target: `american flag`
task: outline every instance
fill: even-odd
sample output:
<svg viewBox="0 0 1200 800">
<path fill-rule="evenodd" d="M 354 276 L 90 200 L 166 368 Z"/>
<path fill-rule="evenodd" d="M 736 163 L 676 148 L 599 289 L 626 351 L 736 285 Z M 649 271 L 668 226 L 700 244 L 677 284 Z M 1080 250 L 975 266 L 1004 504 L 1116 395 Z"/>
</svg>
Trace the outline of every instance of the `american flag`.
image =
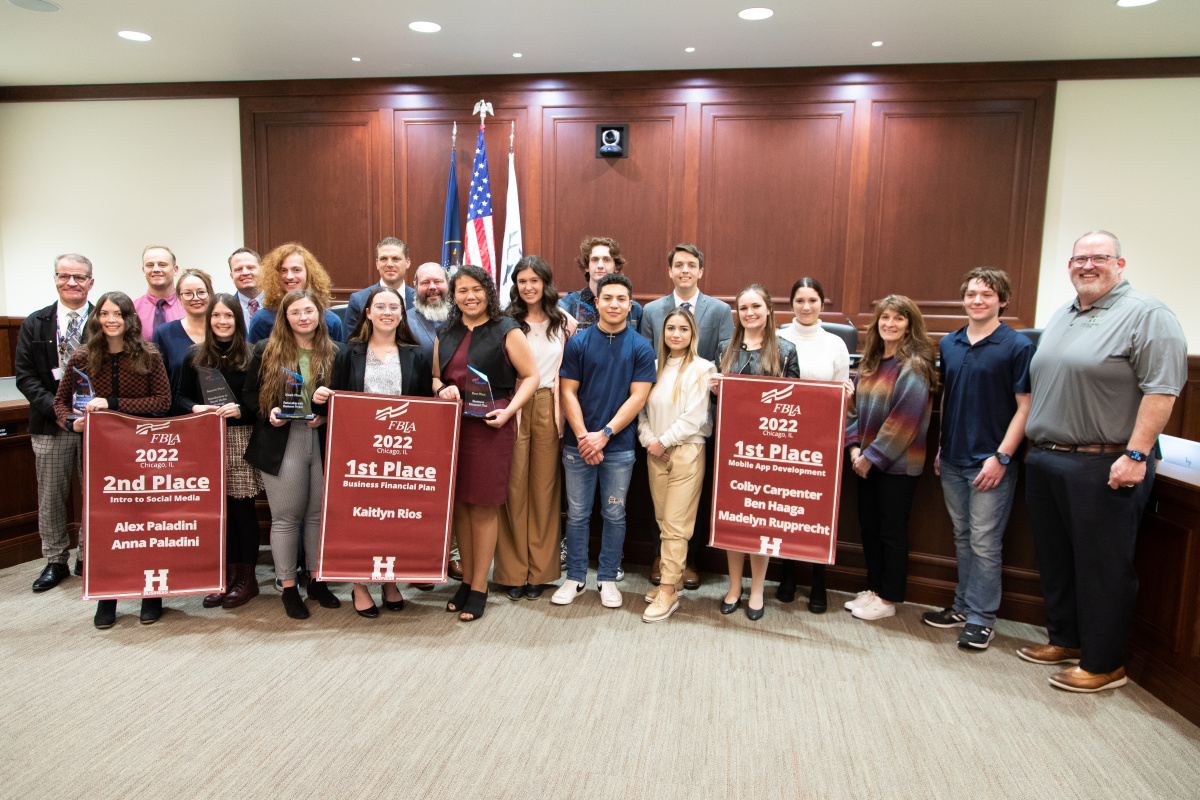
<svg viewBox="0 0 1200 800">
<path fill-rule="evenodd" d="M 493 217 L 487 156 L 482 124 L 478 135 L 469 194 L 467 225 L 465 233 L 465 256 L 464 263 L 480 266 L 491 274 L 493 281 L 497 280 L 494 250 Z"/>
</svg>

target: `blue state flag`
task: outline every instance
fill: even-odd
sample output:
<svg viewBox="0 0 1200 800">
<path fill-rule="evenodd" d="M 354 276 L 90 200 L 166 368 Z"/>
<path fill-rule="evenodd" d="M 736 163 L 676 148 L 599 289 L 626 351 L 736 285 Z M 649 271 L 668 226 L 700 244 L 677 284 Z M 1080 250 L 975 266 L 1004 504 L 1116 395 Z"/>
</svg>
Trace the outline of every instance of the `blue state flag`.
<svg viewBox="0 0 1200 800">
<path fill-rule="evenodd" d="M 456 155 L 452 152 L 446 198 L 443 232 L 442 265 L 448 269 L 460 265 L 462 260 L 462 243 L 456 163 Z"/>
</svg>

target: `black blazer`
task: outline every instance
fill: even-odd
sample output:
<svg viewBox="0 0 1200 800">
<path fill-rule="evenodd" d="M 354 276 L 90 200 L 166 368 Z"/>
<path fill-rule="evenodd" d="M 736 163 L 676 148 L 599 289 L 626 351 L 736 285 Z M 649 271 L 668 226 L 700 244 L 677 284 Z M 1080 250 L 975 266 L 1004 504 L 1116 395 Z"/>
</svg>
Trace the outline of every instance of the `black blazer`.
<svg viewBox="0 0 1200 800">
<path fill-rule="evenodd" d="M 52 434 L 61 429 L 57 424 L 53 406 L 59 383 L 53 376 L 53 370 L 58 368 L 57 330 L 57 302 L 30 314 L 21 324 L 15 355 L 15 374 L 17 387 L 29 402 L 29 433 L 36 435 Z M 84 323 L 93 309 L 93 304 L 88 303 L 84 315 Z M 81 344 L 86 341 L 86 324 L 81 335 Z"/>
<path fill-rule="evenodd" d="M 398 354 L 401 370 L 403 395 L 411 396 L 432 397 L 432 373 L 430 356 L 419 345 L 399 346 Z M 368 346 L 366 342 L 349 342 L 340 349 L 335 360 L 329 387 L 336 390 L 363 392 L 365 384 L 365 365 Z M 314 404 L 314 413 L 324 413 L 325 404 Z"/>
<path fill-rule="evenodd" d="M 254 427 L 244 458 L 250 464 L 261 471 L 274 476 L 278 475 L 286 449 L 290 425 L 272 426 L 268 420 L 270 409 L 260 409 L 259 398 L 262 354 L 269 340 L 262 340 L 254 346 L 253 358 L 247 372 L 243 398 L 243 414 L 253 416 Z M 325 424 L 319 427 L 322 461 L 325 454 Z M 332 341 L 335 351 L 340 351 L 342 345 Z M 328 383 L 317 382 L 314 389 Z"/>
</svg>

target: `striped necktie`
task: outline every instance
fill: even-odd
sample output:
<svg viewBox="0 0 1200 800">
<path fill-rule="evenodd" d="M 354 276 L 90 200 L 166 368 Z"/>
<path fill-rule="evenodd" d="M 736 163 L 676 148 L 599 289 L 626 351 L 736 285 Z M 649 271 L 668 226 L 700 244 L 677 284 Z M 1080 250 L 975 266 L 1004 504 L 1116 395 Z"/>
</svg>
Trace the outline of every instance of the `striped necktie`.
<svg viewBox="0 0 1200 800">
<path fill-rule="evenodd" d="M 81 331 L 80 316 L 77 311 L 68 311 L 68 326 L 65 335 L 59 344 L 59 356 L 60 366 L 65 366 L 74 352 L 79 347 L 81 339 Z"/>
<path fill-rule="evenodd" d="M 686 301 L 680 304 L 682 309 L 690 311 L 691 307 L 691 303 Z"/>
</svg>

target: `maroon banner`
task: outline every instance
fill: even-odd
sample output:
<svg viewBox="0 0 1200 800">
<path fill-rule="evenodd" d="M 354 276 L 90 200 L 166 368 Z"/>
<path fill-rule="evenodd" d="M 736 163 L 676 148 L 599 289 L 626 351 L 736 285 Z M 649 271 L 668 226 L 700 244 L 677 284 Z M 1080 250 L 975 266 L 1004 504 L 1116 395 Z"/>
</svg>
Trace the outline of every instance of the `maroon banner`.
<svg viewBox="0 0 1200 800">
<path fill-rule="evenodd" d="M 722 376 L 716 423 L 711 547 L 827 564 L 835 562 L 846 397 L 841 383 L 804 381 L 748 376 Z"/>
<path fill-rule="evenodd" d="M 445 581 L 453 514 L 453 500 L 461 406 L 457 401 L 426 398 L 383 396 L 349 392 L 334 392 L 329 402 L 323 517 L 318 572 L 318 580 L 341 582 L 395 581 L 424 583 Z"/>
<path fill-rule="evenodd" d="M 153 420 L 109 411 L 88 412 L 83 441 L 84 537 L 83 599 L 88 600 L 202 594 L 224 591 L 225 572 L 225 421 L 214 412 Z"/>
</svg>

